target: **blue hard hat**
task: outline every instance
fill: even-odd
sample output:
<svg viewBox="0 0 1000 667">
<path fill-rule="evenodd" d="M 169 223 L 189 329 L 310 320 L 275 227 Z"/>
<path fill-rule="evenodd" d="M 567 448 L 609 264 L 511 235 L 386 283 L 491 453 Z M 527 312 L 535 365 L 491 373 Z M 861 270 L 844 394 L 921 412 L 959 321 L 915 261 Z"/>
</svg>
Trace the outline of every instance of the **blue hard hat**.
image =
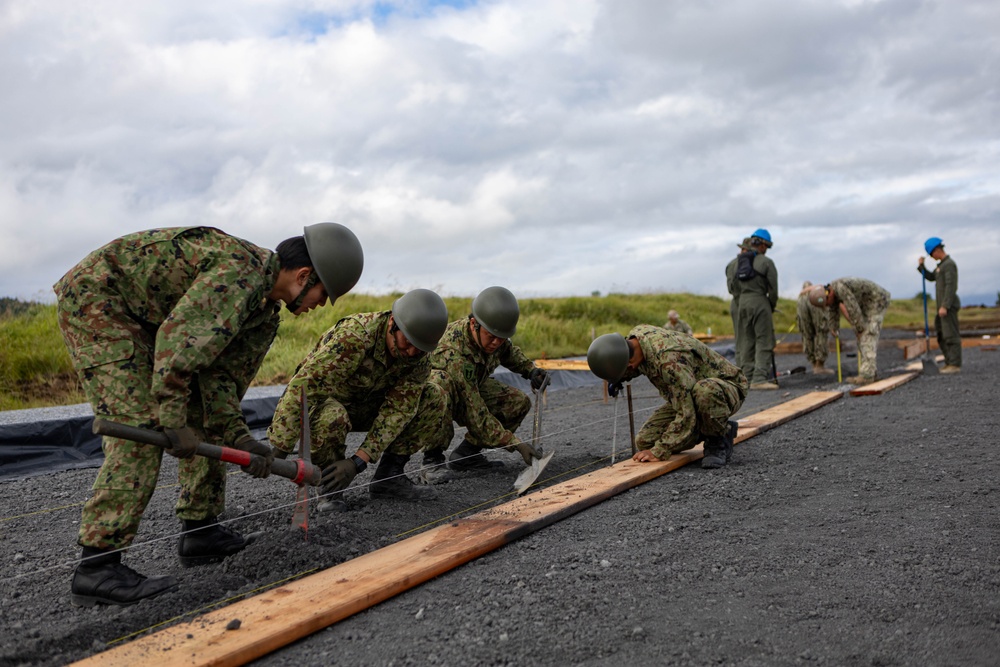
<svg viewBox="0 0 1000 667">
<path fill-rule="evenodd" d="M 767 246 L 771 247 L 772 243 L 771 237 L 767 229 L 761 228 L 754 231 L 751 236 L 762 240 L 766 242 Z"/>
<path fill-rule="evenodd" d="M 935 249 L 944 244 L 943 239 L 936 237 L 931 237 L 926 240 L 924 244 L 925 250 L 928 255 L 932 253 Z"/>
</svg>

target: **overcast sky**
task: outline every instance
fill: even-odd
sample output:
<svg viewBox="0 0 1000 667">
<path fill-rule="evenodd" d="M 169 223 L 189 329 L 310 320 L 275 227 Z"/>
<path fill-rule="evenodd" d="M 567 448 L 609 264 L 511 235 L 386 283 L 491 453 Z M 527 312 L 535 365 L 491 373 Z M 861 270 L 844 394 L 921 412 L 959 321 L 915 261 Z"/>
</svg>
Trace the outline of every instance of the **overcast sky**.
<svg viewBox="0 0 1000 667">
<path fill-rule="evenodd" d="M 352 228 L 365 246 L 366 268 L 357 289 L 375 294 L 426 286 L 444 294 L 470 296 L 492 284 L 506 285 L 521 297 L 676 291 L 727 296 L 723 272 L 741 239 L 760 226 L 771 232 L 783 296 L 794 296 L 806 278 L 815 282 L 851 275 L 871 278 L 902 298 L 921 292 L 915 265 L 927 236 L 941 236 L 960 267 L 960 294 L 966 303 L 995 303 L 1000 283 L 1000 3 L 995 0 L 499 0 L 495 1 L 347 0 L 121 0 L 0 0 L 0 295 L 51 300 L 51 284 L 89 251 L 124 233 L 162 226 L 211 225 L 269 248 L 313 222 L 338 221 Z"/>
</svg>

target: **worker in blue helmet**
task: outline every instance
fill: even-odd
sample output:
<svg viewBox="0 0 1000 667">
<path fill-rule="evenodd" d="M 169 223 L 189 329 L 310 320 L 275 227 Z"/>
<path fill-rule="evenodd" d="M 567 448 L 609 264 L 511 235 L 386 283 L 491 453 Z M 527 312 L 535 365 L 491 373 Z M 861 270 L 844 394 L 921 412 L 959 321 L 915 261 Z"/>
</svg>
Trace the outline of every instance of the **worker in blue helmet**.
<svg viewBox="0 0 1000 667">
<path fill-rule="evenodd" d="M 919 257 L 917 269 L 926 279 L 935 283 L 935 292 L 937 309 L 934 322 L 934 327 L 939 346 L 944 356 L 945 365 L 940 369 L 940 373 L 959 373 L 962 365 L 962 350 L 958 318 L 958 313 L 961 305 L 958 293 L 958 273 L 957 264 L 945 250 L 943 240 L 938 237 L 932 237 L 925 240 L 924 247 L 927 254 L 938 262 L 934 270 L 930 271 L 924 267 L 924 256 Z"/>
<path fill-rule="evenodd" d="M 739 271 L 736 343 L 737 363 L 750 383 L 750 390 L 774 390 L 779 389 L 774 377 L 774 359 L 773 354 L 775 342 L 773 319 L 773 312 L 776 307 L 778 298 L 778 273 L 773 261 L 764 255 L 773 244 L 770 233 L 765 229 L 757 229 L 750 236 L 749 243 L 754 255 L 752 261 L 752 270 Z"/>
</svg>

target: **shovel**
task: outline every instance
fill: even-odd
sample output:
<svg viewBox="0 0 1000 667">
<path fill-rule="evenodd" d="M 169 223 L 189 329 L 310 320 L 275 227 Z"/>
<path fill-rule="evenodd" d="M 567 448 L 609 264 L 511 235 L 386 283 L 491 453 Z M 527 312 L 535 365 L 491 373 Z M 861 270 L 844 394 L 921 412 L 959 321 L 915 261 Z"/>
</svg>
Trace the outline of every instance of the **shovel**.
<svg viewBox="0 0 1000 667">
<path fill-rule="evenodd" d="M 515 480 L 513 488 L 517 495 L 521 495 L 534 483 L 553 456 L 555 451 L 551 451 L 540 458 L 533 459 L 531 465 L 523 470 Z M 550 377 L 546 375 L 539 390 L 533 390 L 535 394 L 532 444 L 538 449 L 541 433 L 541 413 L 540 404 L 542 396 L 550 381 Z"/>
<path fill-rule="evenodd" d="M 930 354 L 929 326 L 928 311 L 928 302 L 926 286 L 926 278 L 923 272 L 923 267 L 921 267 L 923 294 L 923 305 L 925 324 L 925 353 L 921 359 L 923 373 L 928 374 L 936 374 L 940 371 Z"/>
<path fill-rule="evenodd" d="M 794 368 L 786 371 L 775 372 L 775 377 L 783 377 L 796 374 L 804 373 L 806 370 L 806 366 L 798 366 Z"/>
</svg>

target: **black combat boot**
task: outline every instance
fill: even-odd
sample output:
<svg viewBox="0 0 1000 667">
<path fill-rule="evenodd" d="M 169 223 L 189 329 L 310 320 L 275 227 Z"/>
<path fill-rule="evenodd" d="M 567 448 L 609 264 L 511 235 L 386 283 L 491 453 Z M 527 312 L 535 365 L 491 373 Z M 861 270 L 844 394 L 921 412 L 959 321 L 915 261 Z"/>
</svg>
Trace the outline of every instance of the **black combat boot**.
<svg viewBox="0 0 1000 667">
<path fill-rule="evenodd" d="M 722 436 L 705 436 L 703 442 L 703 457 L 701 467 L 707 469 L 713 469 L 720 468 L 726 465 L 727 461 L 724 439 Z"/>
<path fill-rule="evenodd" d="M 183 530 L 178 546 L 181 566 L 188 567 L 218 562 L 229 556 L 239 552 L 254 541 L 256 535 L 244 536 L 225 525 L 219 524 L 216 516 L 200 520 L 182 520 Z"/>
<path fill-rule="evenodd" d="M 720 468 L 726 465 L 731 459 L 735 439 L 738 429 L 738 421 L 728 420 L 725 434 L 721 436 L 708 436 L 704 438 L 704 455 L 701 468 L 711 469 Z"/>
<path fill-rule="evenodd" d="M 739 425 L 737 421 L 729 420 L 727 423 L 727 428 L 726 433 L 723 437 L 723 442 L 725 457 L 727 464 L 731 459 Z"/>
<path fill-rule="evenodd" d="M 483 472 L 503 468 L 504 464 L 499 461 L 492 461 L 486 458 L 481 452 L 483 448 L 472 444 L 464 439 L 449 457 L 449 466 L 452 470 L 461 471 L 468 471 Z"/>
<path fill-rule="evenodd" d="M 404 467 L 410 457 L 396 454 L 386 451 L 382 455 L 369 487 L 369 494 L 372 499 L 428 500 L 436 498 L 436 493 L 431 487 L 415 485 L 404 472 Z"/>
<path fill-rule="evenodd" d="M 90 607 L 99 604 L 126 606 L 134 604 L 145 599 L 176 590 L 178 586 L 177 580 L 171 576 L 147 577 L 138 573 L 121 563 L 122 552 L 84 546 L 81 555 L 82 562 L 78 565 L 74 573 L 71 585 L 71 601 L 78 606 Z"/>
</svg>

